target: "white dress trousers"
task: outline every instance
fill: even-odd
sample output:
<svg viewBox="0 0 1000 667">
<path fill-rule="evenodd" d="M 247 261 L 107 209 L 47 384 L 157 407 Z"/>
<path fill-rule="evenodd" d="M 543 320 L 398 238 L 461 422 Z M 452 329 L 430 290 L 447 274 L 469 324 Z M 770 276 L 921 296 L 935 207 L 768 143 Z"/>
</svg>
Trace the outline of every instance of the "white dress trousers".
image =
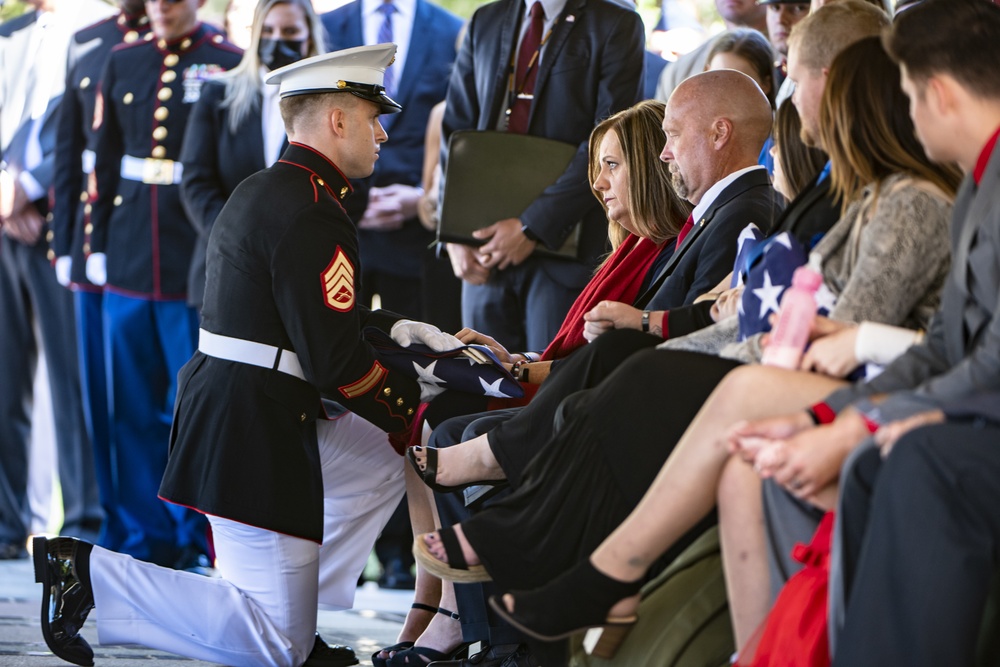
<svg viewBox="0 0 1000 667">
<path fill-rule="evenodd" d="M 404 490 L 403 459 L 390 448 L 385 433 L 350 412 L 339 419 L 317 423 L 320 456 L 323 467 L 325 524 L 323 545 L 210 515 L 220 578 L 211 578 L 157 566 L 94 546 L 90 561 L 99 644 L 138 644 L 192 658 L 235 666 L 299 667 L 313 648 L 318 603 L 330 608 L 348 608 L 353 604 L 354 588 L 376 539 L 395 508 Z"/>
</svg>

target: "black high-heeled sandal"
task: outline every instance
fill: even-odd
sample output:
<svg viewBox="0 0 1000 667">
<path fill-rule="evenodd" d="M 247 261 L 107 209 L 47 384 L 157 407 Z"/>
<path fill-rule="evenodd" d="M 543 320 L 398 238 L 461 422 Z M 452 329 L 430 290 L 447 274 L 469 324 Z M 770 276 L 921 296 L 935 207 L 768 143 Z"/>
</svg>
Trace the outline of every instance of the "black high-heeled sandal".
<svg viewBox="0 0 1000 667">
<path fill-rule="evenodd" d="M 447 563 L 437 559 L 429 549 L 424 539 L 425 535 L 416 536 L 413 551 L 416 560 L 424 570 L 443 580 L 461 583 L 473 583 L 491 581 L 492 579 L 483 565 L 469 565 L 466 561 L 456 534 L 453 527 L 443 527 L 437 531 L 448 559 Z"/>
<path fill-rule="evenodd" d="M 609 617 L 606 612 L 616 603 L 637 593 L 641 587 L 641 581 L 623 582 L 607 576 L 597 570 L 587 559 L 543 587 L 532 591 L 513 591 L 515 612 L 509 612 L 501 597 L 491 596 L 489 600 L 491 606 L 504 620 L 531 637 L 543 641 L 558 641 L 592 628 L 602 628 L 601 636 L 589 653 L 598 657 L 612 658 L 639 618 L 636 614 L 625 617 Z"/>
<path fill-rule="evenodd" d="M 379 654 L 397 652 L 412 648 L 414 645 L 414 641 L 403 641 L 387 647 L 382 648 L 372 654 L 371 659 L 374 667 L 387 667 L 389 659 L 393 656 L 386 658 L 379 657 Z M 444 613 L 450 615 L 453 613 L 441 608 L 417 602 L 411 604 L 410 608 L 435 613 Z"/>
<path fill-rule="evenodd" d="M 412 645 L 405 649 L 397 652 L 387 662 L 388 667 L 407 667 L 412 665 L 423 666 L 439 661 L 459 659 L 465 657 L 470 644 L 462 642 L 458 647 L 450 651 L 442 652 L 431 648 Z M 460 615 L 453 611 L 439 607 L 433 610 L 457 621 L 460 620 Z M 423 608 L 434 609 L 423 605 Z"/>
<path fill-rule="evenodd" d="M 440 485 L 436 481 L 438 448 L 428 447 L 417 445 L 406 449 L 405 456 L 422 481 L 430 488 L 436 492 L 443 493 L 449 493 L 458 492 L 470 487 L 482 485 L 498 485 L 505 484 L 507 480 L 480 480 L 453 486 Z M 418 451 L 426 452 L 425 467 L 421 469 L 415 456 Z"/>
</svg>

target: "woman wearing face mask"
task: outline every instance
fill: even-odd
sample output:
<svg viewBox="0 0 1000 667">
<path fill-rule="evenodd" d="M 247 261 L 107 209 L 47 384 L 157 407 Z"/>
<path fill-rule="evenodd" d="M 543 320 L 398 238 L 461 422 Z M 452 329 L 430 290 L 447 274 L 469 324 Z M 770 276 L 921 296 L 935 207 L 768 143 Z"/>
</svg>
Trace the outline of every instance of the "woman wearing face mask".
<svg viewBox="0 0 1000 667">
<path fill-rule="evenodd" d="M 264 86 L 263 79 L 270 71 L 325 51 L 323 28 L 309 0 L 260 0 L 254 12 L 250 44 L 238 66 L 203 86 L 199 100 L 192 110 L 180 159 L 184 167 L 181 188 L 183 202 L 189 218 L 199 234 L 191 265 L 188 284 L 188 300 L 192 306 L 200 309 L 205 288 L 205 256 L 209 235 L 214 222 L 235 187 L 248 176 L 273 164 L 280 156 L 286 144 L 284 129 L 278 108 L 277 86 Z"/>
</svg>

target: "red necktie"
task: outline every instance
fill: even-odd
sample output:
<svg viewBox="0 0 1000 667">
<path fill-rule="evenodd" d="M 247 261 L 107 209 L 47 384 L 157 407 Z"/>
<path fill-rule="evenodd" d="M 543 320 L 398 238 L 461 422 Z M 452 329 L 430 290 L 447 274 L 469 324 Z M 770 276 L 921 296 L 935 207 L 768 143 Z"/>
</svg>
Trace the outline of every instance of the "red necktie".
<svg viewBox="0 0 1000 667">
<path fill-rule="evenodd" d="M 676 248 L 680 248 L 680 247 L 688 233 L 690 232 L 694 225 L 693 215 L 689 215 L 688 219 L 686 221 L 679 232 L 677 237 Z"/>
<path fill-rule="evenodd" d="M 544 25 L 544 11 L 540 2 L 536 1 L 530 9 L 531 22 L 522 40 L 519 48 L 514 88 L 515 96 L 508 121 L 508 131 L 521 134 L 526 133 L 528 128 L 528 118 L 532 102 L 531 98 L 526 99 L 518 98 L 518 94 L 533 95 L 540 57 L 540 49 Z"/>
</svg>

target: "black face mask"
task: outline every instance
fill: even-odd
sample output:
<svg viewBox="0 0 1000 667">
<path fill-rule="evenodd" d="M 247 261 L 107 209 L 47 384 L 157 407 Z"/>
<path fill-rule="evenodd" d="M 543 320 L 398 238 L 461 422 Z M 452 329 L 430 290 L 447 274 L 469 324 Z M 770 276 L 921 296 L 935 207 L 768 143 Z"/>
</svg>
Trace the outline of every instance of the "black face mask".
<svg viewBox="0 0 1000 667">
<path fill-rule="evenodd" d="M 258 53 L 262 64 L 270 70 L 274 70 L 301 60 L 303 57 L 302 53 L 305 40 L 278 40 L 261 38 L 258 48 Z"/>
</svg>

